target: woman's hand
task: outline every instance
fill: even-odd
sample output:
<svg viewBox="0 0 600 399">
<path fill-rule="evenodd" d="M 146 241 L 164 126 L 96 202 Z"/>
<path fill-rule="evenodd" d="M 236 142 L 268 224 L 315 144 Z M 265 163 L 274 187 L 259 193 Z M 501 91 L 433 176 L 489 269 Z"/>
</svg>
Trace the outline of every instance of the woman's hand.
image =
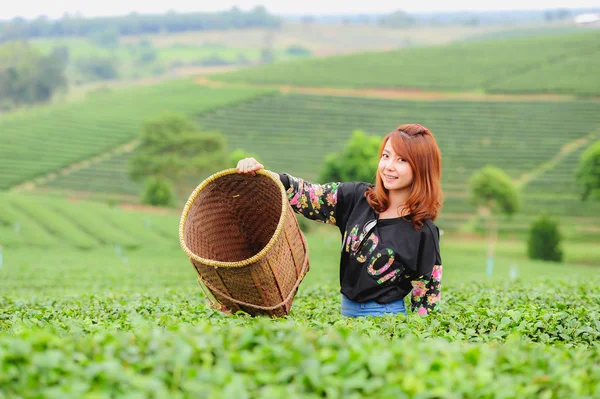
<svg viewBox="0 0 600 399">
<path fill-rule="evenodd" d="M 264 166 L 253 158 L 246 158 L 239 161 L 237 165 L 237 169 L 239 173 L 254 175 L 256 175 L 256 171 L 264 169 Z"/>
</svg>

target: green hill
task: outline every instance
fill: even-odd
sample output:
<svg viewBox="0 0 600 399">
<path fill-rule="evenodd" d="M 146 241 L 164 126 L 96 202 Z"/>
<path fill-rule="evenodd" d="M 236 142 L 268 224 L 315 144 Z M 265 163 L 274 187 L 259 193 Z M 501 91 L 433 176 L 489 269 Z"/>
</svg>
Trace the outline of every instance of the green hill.
<svg viewBox="0 0 600 399">
<path fill-rule="evenodd" d="M 600 103 L 589 101 L 545 102 L 416 101 L 410 101 L 292 94 L 262 96 L 253 100 L 203 113 L 198 119 L 201 126 L 224 133 L 231 148 L 243 148 L 257 155 L 268 169 L 287 172 L 316 181 L 326 155 L 340 150 L 356 128 L 381 137 L 398 124 L 405 122 L 418 122 L 430 127 L 435 134 L 443 155 L 443 183 L 446 199 L 440 225 L 446 229 L 455 229 L 468 220 L 475 210 L 467 200 L 467 181 L 475 170 L 487 164 L 493 164 L 504 169 L 516 182 L 526 178 L 529 173 L 534 174 L 526 180 L 523 188 L 526 198 L 523 216 L 502 223 L 506 230 L 526 232 L 531 219 L 542 209 L 565 220 L 577 216 L 587 218 L 595 228 L 600 227 L 600 205 L 592 202 L 581 203 L 574 176 L 579 154 L 592 137 L 600 137 Z M 127 162 L 132 153 L 123 153 L 50 181 L 40 187 L 42 192 L 53 191 L 87 191 L 96 196 L 137 195 L 140 186 L 128 181 Z M 579 230 L 582 226 L 571 224 L 573 228 L 567 232 L 572 236 L 588 234 Z M 581 144 L 561 158 L 556 158 L 565 146 Z"/>
<path fill-rule="evenodd" d="M 192 80 L 184 79 L 155 85 L 95 94 L 83 101 L 51 106 L 9 114 L 0 118 L 0 190 L 9 188 L 22 182 L 59 169 L 113 149 L 129 142 L 139 136 L 144 121 L 161 113 L 172 111 L 195 114 L 217 107 L 247 100 L 265 91 L 249 89 L 208 88 L 193 84 Z"/>
<path fill-rule="evenodd" d="M 483 91 L 493 93 L 559 93 L 588 96 L 600 94 L 600 81 L 597 77 L 597 71 L 600 64 L 600 31 L 590 31 L 584 33 L 516 38 L 405 49 L 386 52 L 375 52 L 333 57 L 257 67 L 214 76 L 215 80 L 317 87 L 386 88 L 415 88 L 427 90 L 462 91 Z"/>
</svg>

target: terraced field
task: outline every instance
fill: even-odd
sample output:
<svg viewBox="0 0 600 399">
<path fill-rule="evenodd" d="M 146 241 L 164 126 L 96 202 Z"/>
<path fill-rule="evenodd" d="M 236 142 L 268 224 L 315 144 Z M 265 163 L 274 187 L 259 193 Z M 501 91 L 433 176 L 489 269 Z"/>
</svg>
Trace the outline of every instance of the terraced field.
<svg viewBox="0 0 600 399">
<path fill-rule="evenodd" d="M 75 248 L 86 250 L 103 247 L 119 247 L 131 249 L 160 244 L 178 246 L 177 235 L 178 221 L 175 212 L 164 214 L 129 212 L 114 206 L 112 207 L 99 203 L 88 203 L 83 206 L 63 199 L 35 196 L 19 196 L 0 194 L 0 245 L 6 247 L 36 247 L 52 249 L 61 248 Z"/>
<path fill-rule="evenodd" d="M 231 148 L 243 148 L 258 155 L 268 169 L 292 173 L 316 181 L 325 156 L 342 148 L 354 129 L 362 129 L 368 133 L 381 136 L 402 122 L 418 122 L 430 127 L 435 134 L 443 154 L 443 184 L 447 197 L 441 223 L 446 229 L 455 229 L 468 220 L 474 209 L 466 199 L 468 179 L 474 171 L 488 163 L 502 167 L 515 181 L 541 167 L 539 174 L 533 174 L 523 187 L 526 196 L 524 218 L 504 222 L 508 230 L 525 231 L 533 217 L 543 208 L 558 217 L 572 216 L 591 217 L 592 225 L 600 224 L 600 205 L 591 202 L 581 203 L 574 178 L 578 155 L 597 134 L 600 123 L 600 103 L 588 101 L 550 102 L 411 101 L 291 94 L 287 95 L 266 95 L 244 103 L 216 109 L 198 115 L 200 126 L 225 133 Z M 44 184 L 42 189 L 79 190 L 107 193 L 134 194 L 139 185 L 129 183 L 126 173 L 129 154 L 122 154 Z M 545 169 L 546 163 L 550 162 L 565 149 L 571 151 Z M 577 230 L 570 233 L 584 235 L 584 231 Z M 560 194 L 556 189 L 557 180 L 561 185 Z"/>
<path fill-rule="evenodd" d="M 600 82 L 597 78 L 597 67 L 600 62 L 600 33 L 596 31 L 586 31 L 581 33 L 518 38 L 405 49 L 386 52 L 356 54 L 259 67 L 217 75 L 213 78 L 221 81 L 315 87 L 394 88 L 416 88 L 426 90 L 468 91 L 483 91 L 493 93 L 558 93 L 588 96 L 600 95 Z"/>
<path fill-rule="evenodd" d="M 247 100 L 265 91 L 255 89 L 213 89 L 190 84 L 190 80 L 180 80 L 149 86 L 104 93 L 98 93 L 83 101 L 9 114 L 0 118 L 0 171 L 0 190 L 6 189 L 30 179 L 35 178 L 97 155 L 129 142 L 139 135 L 144 121 L 161 113 L 166 112 L 198 113 L 216 107 Z"/>
</svg>

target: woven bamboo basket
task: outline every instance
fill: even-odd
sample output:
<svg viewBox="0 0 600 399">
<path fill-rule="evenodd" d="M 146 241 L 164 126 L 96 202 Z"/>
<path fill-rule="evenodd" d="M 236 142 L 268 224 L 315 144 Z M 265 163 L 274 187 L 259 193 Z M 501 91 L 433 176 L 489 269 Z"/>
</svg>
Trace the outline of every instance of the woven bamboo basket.
<svg viewBox="0 0 600 399">
<path fill-rule="evenodd" d="M 278 178 L 267 171 L 261 170 L 254 176 L 237 173 L 237 169 L 227 169 L 209 177 L 198 186 L 189 197 L 181 216 L 179 233 L 180 243 L 198 275 L 198 282 L 206 294 L 211 306 L 225 313 L 245 312 L 253 316 L 262 315 L 281 317 L 288 314 L 298 288 L 309 269 L 308 250 L 305 238 L 288 201 L 284 187 Z"/>
</svg>

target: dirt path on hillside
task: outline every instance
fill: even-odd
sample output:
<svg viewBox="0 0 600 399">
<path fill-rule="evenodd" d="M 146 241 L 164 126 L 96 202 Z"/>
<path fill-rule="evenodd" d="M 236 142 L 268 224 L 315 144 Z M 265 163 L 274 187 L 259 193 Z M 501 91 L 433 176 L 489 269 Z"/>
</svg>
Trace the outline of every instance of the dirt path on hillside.
<svg viewBox="0 0 600 399">
<path fill-rule="evenodd" d="M 119 154 L 131 152 L 139 145 L 139 140 L 136 139 L 128 143 L 101 154 L 76 163 L 71 164 L 61 169 L 22 183 L 13 187 L 8 191 L 13 192 L 31 191 L 42 185 L 59 177 L 71 174 L 84 168 L 97 164 L 106 159 Z"/>
<path fill-rule="evenodd" d="M 553 168 L 563 159 L 578 149 L 586 145 L 592 141 L 598 136 L 600 135 L 600 128 L 587 135 L 574 140 L 563 145 L 560 150 L 556 155 L 540 165 L 535 169 L 530 172 L 525 173 L 515 180 L 515 182 L 519 187 L 523 187 L 539 175 Z"/>
<path fill-rule="evenodd" d="M 455 93 L 436 91 L 426 91 L 421 89 L 401 88 L 375 88 L 353 89 L 318 87 L 304 87 L 288 85 L 280 85 L 237 83 L 231 83 L 212 80 L 205 76 L 195 78 L 195 82 L 200 85 L 214 88 L 227 87 L 236 87 L 255 88 L 276 90 L 283 94 L 292 93 L 319 95 L 328 95 L 358 97 L 419 100 L 423 101 L 452 100 L 491 101 L 538 101 L 542 102 L 557 101 L 567 101 L 576 99 L 575 96 L 556 94 L 489 94 L 474 92 L 459 92 Z M 600 98 L 593 98 L 599 102 Z"/>
</svg>

